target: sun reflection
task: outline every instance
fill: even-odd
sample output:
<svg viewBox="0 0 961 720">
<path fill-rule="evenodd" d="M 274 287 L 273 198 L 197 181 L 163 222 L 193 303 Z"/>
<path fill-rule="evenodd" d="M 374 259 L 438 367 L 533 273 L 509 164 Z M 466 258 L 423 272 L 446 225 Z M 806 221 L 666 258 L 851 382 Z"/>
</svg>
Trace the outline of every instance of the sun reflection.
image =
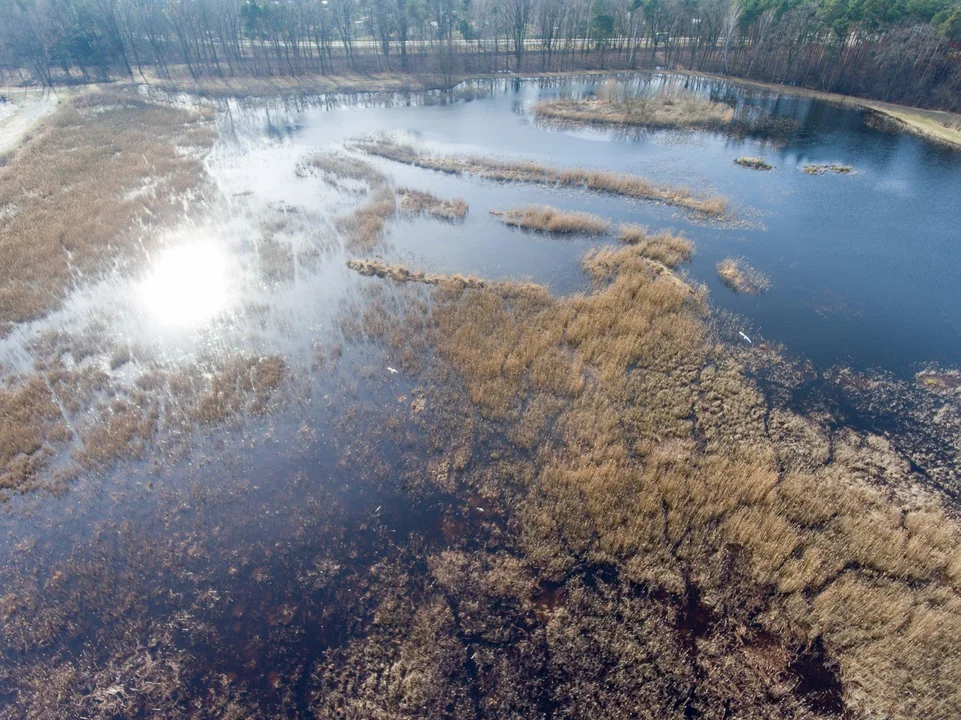
<svg viewBox="0 0 961 720">
<path fill-rule="evenodd" d="M 168 326 L 189 327 L 199 325 L 211 319 L 224 309 L 227 303 L 227 257 L 222 249 L 210 241 L 178 246 L 167 251 L 158 258 L 148 276 L 141 286 L 141 295 L 150 314 L 160 323 Z"/>
</svg>

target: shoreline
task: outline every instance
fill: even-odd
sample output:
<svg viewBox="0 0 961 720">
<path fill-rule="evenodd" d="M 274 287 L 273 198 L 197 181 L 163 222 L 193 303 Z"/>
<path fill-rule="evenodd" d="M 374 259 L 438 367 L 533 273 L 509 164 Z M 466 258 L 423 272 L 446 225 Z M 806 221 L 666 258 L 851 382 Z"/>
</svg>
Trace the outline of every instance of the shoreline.
<svg viewBox="0 0 961 720">
<path fill-rule="evenodd" d="M 795 86 L 758 81 L 711 73 L 680 70 L 664 71 L 692 77 L 698 77 L 724 81 L 748 87 L 802 97 L 807 97 L 840 105 L 850 105 L 877 113 L 894 122 L 898 129 L 938 143 L 961 149 L 961 115 L 946 111 L 926 109 Z M 943 122 L 952 122 L 958 124 L 958 129 L 946 126 Z"/>
<path fill-rule="evenodd" d="M 462 83 L 474 80 L 495 80 L 511 78 L 523 80 L 591 76 L 611 76 L 648 73 L 665 73 L 725 81 L 751 88 L 816 99 L 844 106 L 849 105 L 876 113 L 891 121 L 897 129 L 951 147 L 961 149 L 961 114 L 938 110 L 932 110 L 800 87 L 741 78 L 714 73 L 690 71 L 682 69 L 590 70 L 586 69 L 557 72 L 504 72 L 457 75 L 446 79 L 438 75 L 418 75 L 400 72 L 368 73 L 352 72 L 333 75 L 317 75 L 290 77 L 185 78 L 170 80 L 149 75 L 140 81 L 114 81 L 119 85 L 142 86 L 172 93 L 182 92 L 213 99 L 281 96 L 304 94 L 403 92 L 423 92 L 454 89 Z M 3 87 L 0 92 L 23 91 L 27 88 Z M 75 88 L 64 87 L 68 93 Z"/>
</svg>

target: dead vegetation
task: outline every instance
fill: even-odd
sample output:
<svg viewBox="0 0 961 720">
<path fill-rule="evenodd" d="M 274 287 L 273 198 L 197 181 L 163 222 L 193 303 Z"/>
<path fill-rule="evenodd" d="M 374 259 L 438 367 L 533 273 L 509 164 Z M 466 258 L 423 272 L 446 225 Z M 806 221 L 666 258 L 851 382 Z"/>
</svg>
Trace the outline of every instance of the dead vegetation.
<svg viewBox="0 0 961 720">
<path fill-rule="evenodd" d="M 40 474 L 45 468 L 55 446 L 69 437 L 69 430 L 63 421 L 60 411 L 49 388 L 42 378 L 34 377 L 0 387 L 0 498 L 4 491 L 22 492 L 40 483 Z"/>
<path fill-rule="evenodd" d="M 443 669 L 439 676 L 415 673 L 398 677 L 397 698 L 457 698 L 465 684 L 463 645 L 449 645 L 443 660 L 430 654 L 453 635 L 479 639 L 465 650 L 491 677 L 502 677 L 496 658 L 483 655 L 478 628 L 514 627 L 505 606 L 546 618 L 545 635 L 513 635 L 534 668 L 519 675 L 551 678 L 551 698 L 574 717 L 589 706 L 603 708 L 605 717 L 636 717 L 638 696 L 656 718 L 679 696 L 701 711 L 724 706 L 746 717 L 836 717 L 840 716 L 949 717 L 961 709 L 961 661 L 955 661 L 961 629 L 961 530 L 930 497 L 893 494 L 893 488 L 910 482 L 910 466 L 884 441 L 780 410 L 769 414 L 767 400 L 744 374 L 744 367 L 706 333 L 704 297 L 645 256 L 642 243 L 598 250 L 584 264 L 599 283 L 591 295 L 556 300 L 540 287 L 499 284 L 435 294 L 428 337 L 442 359 L 457 371 L 471 404 L 486 419 L 506 425 L 506 435 L 522 449 L 538 447 L 536 457 L 511 463 L 506 479 L 485 487 L 489 496 L 506 495 L 504 508 L 520 534 L 523 563 L 550 594 L 531 593 L 523 571 L 513 585 L 480 599 L 471 588 L 485 576 L 475 554 L 457 562 L 453 591 L 420 598 L 394 626 L 390 621 L 319 671 L 321 697 L 388 708 L 371 693 L 348 700 L 338 679 L 394 663 Z M 479 690 L 484 703 L 538 694 L 531 681 Z M 612 671 L 629 666 L 655 683 Z"/>
<path fill-rule="evenodd" d="M 304 177 L 312 173 L 319 173 L 328 183 L 335 184 L 344 180 L 350 180 L 366 184 L 371 187 L 376 187 L 382 185 L 386 182 L 386 177 L 370 164 L 358 158 L 348 156 L 342 153 L 327 151 L 314 154 L 298 165 L 296 172 L 299 176 Z"/>
<path fill-rule="evenodd" d="M 327 183 L 340 186 L 345 180 L 361 184 L 369 196 L 350 213 L 336 218 L 335 226 L 344 236 L 345 246 L 352 251 L 366 252 L 381 244 L 385 239 L 387 222 L 397 215 L 397 197 L 388 177 L 363 160 L 338 153 L 317 153 L 299 165 L 297 172 L 302 176 L 316 172 L 321 174 Z"/>
<path fill-rule="evenodd" d="M 156 224 L 184 212 L 184 198 L 201 194 L 204 172 L 200 155 L 211 145 L 214 132 L 206 114 L 149 104 L 136 96 L 109 92 L 89 92 L 71 101 L 46 120 L 32 139 L 19 148 L 0 173 L 0 252 L 5 260 L 0 267 L 0 332 L 16 323 L 35 318 L 55 307 L 74 283 L 98 277 L 112 260 L 133 258 L 143 251 L 134 234 L 136 226 Z"/>
<path fill-rule="evenodd" d="M 445 283 L 449 283 L 463 287 L 483 287 L 486 283 L 480 279 L 459 275 L 449 275 L 412 271 L 403 266 L 386 264 L 380 261 L 353 259 L 348 261 L 347 266 L 362 276 L 386 278 L 403 283 L 411 282 L 432 285 L 439 285 Z"/>
<path fill-rule="evenodd" d="M 735 292 L 756 295 L 766 292 L 770 287 L 770 280 L 761 273 L 752 267 L 742 258 L 726 258 L 717 264 L 716 271 L 723 284 Z"/>
<path fill-rule="evenodd" d="M 852 166 L 836 164 L 809 164 L 803 166 L 803 170 L 806 174 L 815 175 L 822 175 L 827 173 L 842 174 L 846 175 L 851 174 L 857 174 Z"/>
<path fill-rule="evenodd" d="M 682 234 L 676 234 L 665 231 L 651 234 L 643 225 L 625 224 L 617 227 L 617 237 L 620 242 L 636 247 L 641 254 L 650 259 L 662 263 L 668 267 L 673 268 L 682 263 L 690 261 L 694 254 L 694 244 Z"/>
<path fill-rule="evenodd" d="M 576 234 L 597 235 L 605 233 L 610 229 L 610 222 L 596 215 L 580 212 L 568 212 L 549 206 L 527 206 L 507 211 L 490 210 L 490 214 L 496 217 L 506 225 L 533 231 L 556 234 Z"/>
<path fill-rule="evenodd" d="M 576 100 L 565 98 L 539 102 L 533 107 L 536 117 L 570 122 L 657 128 L 721 128 L 730 124 L 734 117 L 734 109 L 723 104 L 701 98 L 677 84 L 666 86 L 651 94 L 630 85 L 610 79 L 598 90 L 595 96 Z"/>
<path fill-rule="evenodd" d="M 395 216 L 397 211 L 397 203 L 393 189 L 388 186 L 381 186 L 374 190 L 371 198 L 351 213 L 337 219 L 337 227 L 345 236 L 345 246 L 352 251 L 368 251 L 382 243 L 386 235 L 386 222 Z"/>
<path fill-rule="evenodd" d="M 559 169 L 529 161 L 507 161 L 475 156 L 462 158 L 427 155 L 410 145 L 396 142 L 387 138 L 365 140 L 357 144 L 358 148 L 370 154 L 413 166 L 454 174 L 465 174 L 500 182 L 520 182 L 578 188 L 659 202 L 684 208 L 709 217 L 721 217 L 727 209 L 727 200 L 718 196 L 706 198 L 699 197 L 686 188 L 674 188 L 656 185 L 640 176 L 577 168 Z"/>
<path fill-rule="evenodd" d="M 742 167 L 755 170 L 767 171 L 772 169 L 772 166 L 762 158 L 756 157 L 742 156 L 734 160 L 734 163 Z"/>
<path fill-rule="evenodd" d="M 457 198 L 450 200 L 444 200 L 430 193 L 411 189 L 401 189 L 398 193 L 401 211 L 409 215 L 426 215 L 438 219 L 454 222 L 464 221 L 468 212 L 468 205 L 463 199 Z"/>
</svg>

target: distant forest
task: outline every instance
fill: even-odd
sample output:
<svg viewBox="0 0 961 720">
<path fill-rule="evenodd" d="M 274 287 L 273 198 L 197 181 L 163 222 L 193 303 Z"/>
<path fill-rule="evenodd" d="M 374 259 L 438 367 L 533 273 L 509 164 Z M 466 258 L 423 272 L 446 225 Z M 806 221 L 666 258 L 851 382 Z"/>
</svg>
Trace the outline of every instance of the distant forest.
<svg viewBox="0 0 961 720">
<path fill-rule="evenodd" d="M 961 110 L 961 2 L 955 0 L 247 0 L 0 0 L 0 84 L 88 82 L 123 77 L 277 76 L 390 71 L 436 75 L 447 81 L 466 74 L 664 67 L 712 72 L 955 111 Z"/>
</svg>

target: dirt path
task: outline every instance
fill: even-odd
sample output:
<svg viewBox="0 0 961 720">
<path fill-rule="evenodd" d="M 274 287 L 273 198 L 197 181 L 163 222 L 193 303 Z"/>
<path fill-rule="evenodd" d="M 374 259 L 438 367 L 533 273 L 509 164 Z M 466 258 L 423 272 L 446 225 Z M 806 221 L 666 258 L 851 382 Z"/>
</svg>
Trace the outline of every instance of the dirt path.
<svg viewBox="0 0 961 720">
<path fill-rule="evenodd" d="M 28 90 L 18 89 L 8 90 L 0 87 L 0 97 L 5 98 L 0 104 L 0 153 L 7 152 L 16 146 L 27 132 L 39 121 L 53 113 L 61 101 L 66 101 L 67 95 L 62 92 L 58 94 L 51 91 Z"/>
</svg>

